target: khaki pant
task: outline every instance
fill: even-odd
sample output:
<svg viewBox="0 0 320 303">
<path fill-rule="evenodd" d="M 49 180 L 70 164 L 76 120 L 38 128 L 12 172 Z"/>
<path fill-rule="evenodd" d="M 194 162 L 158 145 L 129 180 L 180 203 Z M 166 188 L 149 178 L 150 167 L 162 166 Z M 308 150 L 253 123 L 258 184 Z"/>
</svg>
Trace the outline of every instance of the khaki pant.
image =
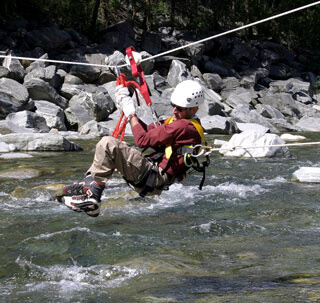
<svg viewBox="0 0 320 303">
<path fill-rule="evenodd" d="M 139 181 L 148 169 L 149 170 L 153 165 L 149 160 L 144 157 L 142 153 L 133 147 L 129 147 L 126 143 L 122 142 L 115 138 L 110 136 L 104 137 L 97 143 L 93 162 L 88 171 L 98 183 L 106 183 L 107 180 L 110 179 L 115 169 L 128 181 Z M 155 190 L 147 195 L 160 194 L 162 190 L 157 189 L 167 185 L 171 183 L 167 174 L 161 175 L 162 168 L 158 168 L 158 172 L 156 175 L 154 183 Z M 142 190 L 138 188 L 134 188 L 138 193 Z"/>
</svg>

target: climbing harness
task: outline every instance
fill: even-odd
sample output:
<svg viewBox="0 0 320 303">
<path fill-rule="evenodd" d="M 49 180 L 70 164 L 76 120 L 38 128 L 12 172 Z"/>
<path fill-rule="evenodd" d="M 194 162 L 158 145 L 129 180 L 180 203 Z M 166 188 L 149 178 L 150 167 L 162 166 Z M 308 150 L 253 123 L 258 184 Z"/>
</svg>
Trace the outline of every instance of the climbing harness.
<svg viewBox="0 0 320 303">
<path fill-rule="evenodd" d="M 126 75 L 120 72 L 118 67 L 116 67 L 117 77 L 116 85 L 121 85 L 128 88 L 128 89 L 132 89 L 135 94 L 138 105 L 139 107 L 140 103 L 138 92 L 139 91 L 145 101 L 147 106 L 151 109 L 152 114 L 156 127 L 158 118 L 156 114 L 152 108 L 152 102 L 150 96 L 151 94 L 147 85 L 145 78 L 144 73 L 141 67 L 141 65 L 136 63 L 133 54 L 135 50 L 133 47 L 128 47 L 126 50 L 127 55 L 130 63 L 132 76 L 139 79 L 140 85 L 135 81 L 128 81 Z M 121 111 L 120 117 L 112 134 L 112 136 L 116 138 L 120 135 L 120 141 L 124 141 L 123 140 L 125 133 L 125 129 L 128 119 L 127 117 L 124 117 L 124 113 Z"/>
<path fill-rule="evenodd" d="M 205 160 L 201 162 L 197 159 L 199 157 L 193 157 L 193 153 L 197 150 L 199 146 L 204 146 L 206 143 L 204 135 L 204 131 L 201 125 L 198 120 L 192 118 L 188 119 L 193 125 L 196 129 L 200 136 L 202 144 L 199 144 L 195 146 L 191 145 L 184 145 L 177 148 L 173 150 L 171 145 L 166 146 L 165 151 L 165 156 L 168 161 L 167 165 L 161 173 L 165 173 L 169 168 L 171 164 L 172 158 L 172 154 L 174 153 L 182 156 L 184 160 L 184 163 L 187 169 L 192 168 L 198 172 L 202 172 L 203 176 L 199 186 L 200 191 L 202 189 L 205 179 L 205 173 L 206 167 L 208 167 L 210 163 L 210 159 L 208 155 L 205 155 Z M 168 118 L 163 122 L 167 125 L 173 122 L 174 116 L 172 116 Z"/>
<path fill-rule="evenodd" d="M 139 193 L 139 196 L 144 197 L 150 192 L 152 192 L 155 188 L 153 185 L 157 174 L 158 173 L 158 169 L 157 167 L 153 165 L 150 169 L 147 170 L 141 178 L 141 179 L 136 181 L 132 181 L 128 180 L 123 177 L 127 183 L 131 186 L 141 189 Z M 165 189 L 162 186 L 161 188 L 157 188 L 157 189 L 161 190 Z"/>
</svg>

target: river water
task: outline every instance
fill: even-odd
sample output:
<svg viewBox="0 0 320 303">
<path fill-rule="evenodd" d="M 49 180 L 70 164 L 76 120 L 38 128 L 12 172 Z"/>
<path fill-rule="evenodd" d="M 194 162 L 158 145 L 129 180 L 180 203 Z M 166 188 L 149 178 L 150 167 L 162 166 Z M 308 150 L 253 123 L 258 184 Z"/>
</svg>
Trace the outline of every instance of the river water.
<svg viewBox="0 0 320 303">
<path fill-rule="evenodd" d="M 159 197 L 142 199 L 130 191 L 122 179 L 115 175 L 104 192 L 101 216 L 93 218 L 69 210 L 54 200 L 54 190 L 65 184 L 79 180 L 91 162 L 96 141 L 77 142 L 84 148 L 84 152 L 54 153 L 34 153 L 32 158 L 4 160 L 0 158 L 0 302 L 193 302 L 197 303 L 214 302 L 259 302 L 263 303 L 320 302 L 320 202 L 320 184 L 301 184 L 291 180 L 292 173 L 302 166 L 320 166 L 320 146 L 291 147 L 291 159 L 236 159 L 224 158 L 216 153 L 211 154 L 211 163 L 203 190 L 197 190 L 202 175 L 193 174 L 181 184 L 176 184 Z M 320 134 L 305 134 L 309 141 L 320 141 Z"/>
</svg>

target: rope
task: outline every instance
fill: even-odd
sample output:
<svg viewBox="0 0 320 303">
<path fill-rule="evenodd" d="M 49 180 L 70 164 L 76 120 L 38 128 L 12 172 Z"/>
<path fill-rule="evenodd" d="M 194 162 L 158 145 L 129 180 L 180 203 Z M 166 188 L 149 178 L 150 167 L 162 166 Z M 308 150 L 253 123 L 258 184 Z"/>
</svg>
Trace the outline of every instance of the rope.
<svg viewBox="0 0 320 303">
<path fill-rule="evenodd" d="M 197 145 L 194 147 L 194 151 L 200 150 L 197 154 L 196 152 L 191 154 L 192 156 L 196 158 L 202 156 L 206 156 L 216 151 L 231 151 L 241 149 L 247 150 L 248 149 L 268 148 L 271 147 L 285 147 L 294 146 L 315 145 L 320 145 L 320 142 L 305 142 L 301 143 L 294 143 L 276 144 L 257 146 L 236 146 L 229 148 L 216 148 L 209 146 Z"/>
<path fill-rule="evenodd" d="M 320 0 L 312 3 L 290 10 L 273 16 L 251 23 L 216 35 L 214 35 L 185 45 L 184 45 L 171 50 L 166 51 L 147 58 L 142 59 L 141 62 L 148 61 L 159 57 L 164 56 L 173 52 L 199 44 L 225 35 L 257 25 L 287 15 L 309 8 L 316 5 L 320 4 Z M 46 59 L 34 58 L 17 56 L 5 55 L 0 55 L 0 58 L 6 58 L 10 57 L 13 59 L 36 61 L 48 62 L 55 63 L 77 65 L 81 65 L 94 67 L 107 68 L 119 68 L 129 66 L 129 64 L 125 64 L 116 66 L 112 65 L 94 64 L 82 62 L 63 61 Z"/>
</svg>

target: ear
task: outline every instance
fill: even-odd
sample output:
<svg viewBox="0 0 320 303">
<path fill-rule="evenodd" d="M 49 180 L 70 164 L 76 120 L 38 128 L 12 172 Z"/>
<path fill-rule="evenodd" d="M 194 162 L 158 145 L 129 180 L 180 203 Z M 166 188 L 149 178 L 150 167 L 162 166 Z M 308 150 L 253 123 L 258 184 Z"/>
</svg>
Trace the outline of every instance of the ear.
<svg viewBox="0 0 320 303">
<path fill-rule="evenodd" d="M 192 108 L 192 113 L 193 115 L 198 111 L 199 107 L 197 106 L 196 106 Z"/>
</svg>

